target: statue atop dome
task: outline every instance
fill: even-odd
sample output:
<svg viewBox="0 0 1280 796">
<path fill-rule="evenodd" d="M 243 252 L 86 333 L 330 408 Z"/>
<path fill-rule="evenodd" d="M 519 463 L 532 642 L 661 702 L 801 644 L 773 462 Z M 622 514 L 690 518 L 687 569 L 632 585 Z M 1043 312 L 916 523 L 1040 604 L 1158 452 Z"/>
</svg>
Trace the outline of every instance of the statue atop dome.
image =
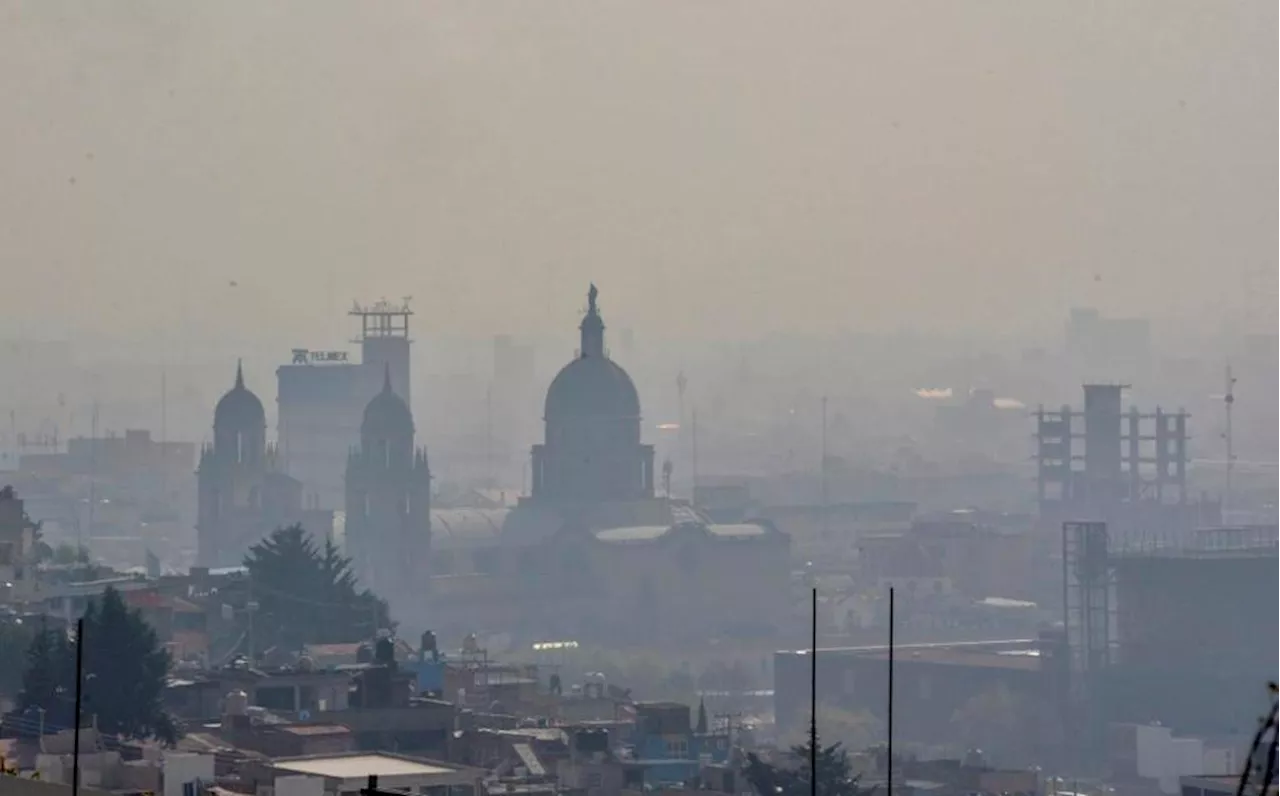
<svg viewBox="0 0 1280 796">
<path fill-rule="evenodd" d="M 623 368 L 607 356 L 604 344 L 605 325 L 598 307 L 598 288 L 591 282 L 587 295 L 588 307 L 579 327 L 581 334 L 580 354 L 559 371 L 548 388 L 544 410 L 545 441 L 533 449 L 533 497 L 542 499 L 595 502 L 653 498 L 653 448 L 641 443 L 641 408 L 635 384 Z"/>
</svg>

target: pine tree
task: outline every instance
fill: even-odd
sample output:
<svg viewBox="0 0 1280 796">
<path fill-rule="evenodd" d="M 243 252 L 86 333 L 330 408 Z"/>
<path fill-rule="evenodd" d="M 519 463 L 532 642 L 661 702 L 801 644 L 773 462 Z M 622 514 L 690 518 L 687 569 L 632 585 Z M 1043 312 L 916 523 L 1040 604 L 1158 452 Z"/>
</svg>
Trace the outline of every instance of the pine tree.
<svg viewBox="0 0 1280 796">
<path fill-rule="evenodd" d="M 17 707 L 26 720 L 25 728 L 34 734 L 41 719 L 39 713 L 43 711 L 43 722 L 47 727 L 58 728 L 72 726 L 74 715 L 74 648 L 65 631 L 42 624 L 32 639 L 26 653 L 26 662 Z"/>
<path fill-rule="evenodd" d="M 791 765 L 785 766 L 767 762 L 754 753 L 749 753 L 742 773 L 758 794 L 785 796 L 808 796 L 814 792 L 811 759 L 812 742 L 790 748 Z M 859 777 L 853 774 L 847 751 L 838 743 L 823 747 L 819 739 L 816 763 L 817 783 L 816 793 L 820 796 L 865 796 L 873 790 L 858 785 Z"/>
<path fill-rule="evenodd" d="M 273 645 L 296 651 L 306 644 L 355 642 L 371 638 L 377 628 L 390 626 L 388 605 L 368 590 L 360 590 L 349 561 L 330 540 L 318 549 L 301 525 L 297 524 L 277 530 L 250 550 L 245 560 L 253 596 L 259 607 L 254 619 L 255 649 L 262 649 Z"/>
<path fill-rule="evenodd" d="M 176 741 L 178 732 L 170 716 L 163 710 L 162 697 L 171 658 L 159 643 L 155 632 L 136 609 L 128 609 L 118 591 L 109 587 L 100 599 L 91 602 L 83 618 L 84 635 L 81 722 L 95 718 L 101 731 L 133 738 L 156 738 L 169 743 Z M 52 729 L 75 727 L 75 671 L 76 643 L 63 631 L 44 627 L 37 633 L 29 648 L 18 707 L 34 730 L 32 715 L 43 709 L 45 727 Z"/>
<path fill-rule="evenodd" d="M 101 600 L 92 602 L 84 618 L 85 645 L 83 713 L 97 717 L 98 727 L 104 732 L 139 738 L 154 737 L 169 743 L 176 741 L 177 731 L 171 717 L 164 711 L 162 701 L 165 681 L 171 662 L 168 652 L 160 645 L 155 632 L 138 610 L 128 608 L 117 590 L 108 587 Z"/>
<path fill-rule="evenodd" d="M 0 694 L 14 698 L 21 692 L 23 685 L 23 676 L 26 670 L 27 652 L 40 628 L 31 623 L 14 620 L 0 620 Z"/>
</svg>

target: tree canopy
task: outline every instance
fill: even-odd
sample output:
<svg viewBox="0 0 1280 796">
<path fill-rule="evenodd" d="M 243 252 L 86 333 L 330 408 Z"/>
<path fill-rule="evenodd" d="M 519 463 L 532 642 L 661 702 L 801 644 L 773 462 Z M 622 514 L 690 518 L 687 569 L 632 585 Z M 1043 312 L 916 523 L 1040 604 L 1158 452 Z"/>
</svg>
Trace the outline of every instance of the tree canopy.
<svg viewBox="0 0 1280 796">
<path fill-rule="evenodd" d="M 244 561 L 249 573 L 252 598 L 258 604 L 253 616 L 254 649 L 264 649 L 275 645 L 294 651 L 308 644 L 356 642 L 371 638 L 378 629 L 390 626 L 388 605 L 367 589 L 361 590 L 351 568 L 351 563 L 329 539 L 318 547 L 300 523 L 279 529 L 251 548 Z"/>
<path fill-rule="evenodd" d="M 29 640 L 25 653 L 25 665 L 22 670 L 21 689 L 17 702 L 18 711 L 26 717 L 25 734 L 37 734 L 38 711 L 44 710 L 43 722 L 48 726 L 58 728 L 74 726 L 74 646 L 63 628 L 53 628 L 46 623 L 41 625 Z"/>
<path fill-rule="evenodd" d="M 118 591 L 109 587 L 100 599 L 91 602 L 84 616 L 82 719 L 93 716 L 102 732 L 136 738 L 156 738 L 172 744 L 179 734 L 170 716 L 163 710 L 162 695 L 171 659 L 159 643 L 156 634 L 138 610 L 127 607 Z M 65 631 L 42 627 L 28 647 L 27 666 L 18 705 L 25 714 L 42 708 L 47 728 L 74 727 L 75 661 L 76 647 Z"/>
<path fill-rule="evenodd" d="M 808 796 L 814 792 L 811 761 L 812 741 L 791 747 L 788 765 L 767 762 L 755 753 L 748 753 L 743 775 L 759 795 L 776 794 L 780 796 Z M 820 796 L 866 796 L 872 789 L 859 786 L 859 777 L 853 774 L 847 750 L 838 742 L 824 747 L 817 738 L 816 772 L 816 793 Z"/>
<path fill-rule="evenodd" d="M 21 691 L 23 676 L 26 669 L 26 653 L 39 628 L 31 623 L 15 619 L 0 621 L 0 695 L 15 696 Z"/>
</svg>

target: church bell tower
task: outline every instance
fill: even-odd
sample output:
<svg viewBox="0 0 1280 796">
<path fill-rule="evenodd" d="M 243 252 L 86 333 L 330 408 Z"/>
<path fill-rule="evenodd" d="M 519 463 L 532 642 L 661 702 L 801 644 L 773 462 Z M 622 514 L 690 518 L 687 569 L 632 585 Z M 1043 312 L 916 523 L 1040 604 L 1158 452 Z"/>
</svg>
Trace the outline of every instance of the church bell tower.
<svg viewBox="0 0 1280 796">
<path fill-rule="evenodd" d="M 386 367 L 382 391 L 366 406 L 362 422 L 360 446 L 349 454 L 346 475 L 346 548 L 364 585 L 383 595 L 412 590 L 415 581 L 425 581 L 425 564 L 430 545 L 430 472 L 425 448 L 416 448 L 414 444 L 415 427 L 409 407 L 392 386 L 391 369 Z"/>
</svg>

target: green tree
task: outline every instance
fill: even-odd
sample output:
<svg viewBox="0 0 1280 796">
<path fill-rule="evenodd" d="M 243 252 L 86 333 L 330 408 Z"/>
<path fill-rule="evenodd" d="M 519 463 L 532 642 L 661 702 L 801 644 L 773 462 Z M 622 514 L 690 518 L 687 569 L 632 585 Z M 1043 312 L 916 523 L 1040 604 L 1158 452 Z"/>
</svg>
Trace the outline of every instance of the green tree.
<svg viewBox="0 0 1280 796">
<path fill-rule="evenodd" d="M 790 748 L 789 759 L 783 764 L 766 761 L 755 753 L 749 753 L 743 769 L 743 775 L 759 795 L 764 796 L 776 794 L 780 796 L 808 796 L 814 792 L 811 759 L 812 743 L 807 743 Z M 816 793 L 820 796 L 867 796 L 873 789 L 859 786 L 859 776 L 852 774 L 852 766 L 847 752 L 840 743 L 823 746 L 817 738 L 816 772 Z"/>
<path fill-rule="evenodd" d="M 844 749 L 863 750 L 871 748 L 885 736 L 883 722 L 867 710 L 847 710 L 839 707 L 825 706 L 819 717 L 822 736 L 833 741 L 838 741 Z M 808 729 L 797 729 L 783 736 L 783 743 L 803 745 L 807 739 Z"/>
<path fill-rule="evenodd" d="M 162 695 L 170 662 L 168 653 L 161 647 L 154 631 L 137 610 L 128 608 L 117 590 L 109 587 L 100 599 L 91 602 L 84 616 L 83 680 L 81 718 L 95 716 L 100 731 L 132 738 L 155 738 L 171 744 L 178 736 L 174 722 L 162 708 Z M 45 725 L 51 728 L 75 727 L 75 667 L 76 645 L 64 631 L 43 626 L 36 634 L 27 650 L 27 665 L 17 707 L 26 715 L 43 710 Z"/>
<path fill-rule="evenodd" d="M 355 642 L 371 638 L 377 629 L 391 626 L 387 603 L 368 590 L 360 590 L 347 558 L 328 539 L 319 549 L 300 524 L 275 530 L 268 538 L 252 547 L 244 561 L 249 573 L 250 587 L 257 609 L 253 617 L 255 650 L 279 645 L 294 651 L 306 644 Z"/>
<path fill-rule="evenodd" d="M 16 696 L 21 692 L 26 665 L 26 654 L 36 634 L 37 628 L 30 623 L 19 620 L 0 621 L 0 695 Z"/>
<path fill-rule="evenodd" d="M 96 716 L 99 729 L 105 732 L 135 738 L 156 738 L 170 744 L 177 740 L 178 732 L 171 717 L 164 711 L 162 701 L 165 680 L 171 663 L 169 654 L 160 644 L 154 630 L 136 609 L 129 609 L 115 588 L 108 588 L 101 599 L 92 603 L 84 617 L 84 672 L 83 713 Z"/>
<path fill-rule="evenodd" d="M 44 723 L 52 728 L 72 726 L 74 718 L 74 646 L 63 629 L 55 629 L 43 623 L 34 633 L 26 649 L 21 688 L 17 702 L 18 711 L 28 718 L 27 728 L 34 734 L 35 726 L 29 722 L 39 721 L 37 714 L 44 711 Z"/>
</svg>

